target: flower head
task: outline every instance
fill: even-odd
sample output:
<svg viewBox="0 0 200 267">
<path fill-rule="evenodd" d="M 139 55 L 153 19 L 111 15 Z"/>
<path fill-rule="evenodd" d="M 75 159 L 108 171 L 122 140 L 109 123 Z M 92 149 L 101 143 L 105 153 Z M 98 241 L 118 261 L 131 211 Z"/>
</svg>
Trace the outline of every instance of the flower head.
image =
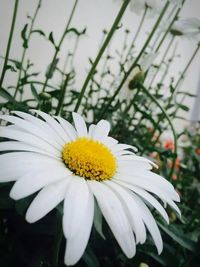
<svg viewBox="0 0 200 267">
<path fill-rule="evenodd" d="M 170 183 L 159 175 L 151 172 L 153 163 L 147 159 L 136 155 L 134 147 L 124 144 L 119 144 L 117 140 L 109 136 L 110 124 L 104 120 L 99 121 L 96 125 L 92 124 L 88 130 L 82 117 L 78 113 L 73 113 L 74 126 L 67 121 L 60 117 L 53 117 L 41 111 L 35 111 L 38 117 L 22 112 L 16 111 L 15 115 L 0 115 L 1 119 L 12 124 L 8 126 L 0 126 L 0 136 L 5 138 L 12 139 L 11 141 L 4 141 L 0 143 L 0 151 L 8 152 L 0 155 L 0 182 L 16 181 L 11 190 L 10 195 L 15 200 L 21 199 L 39 191 L 26 212 L 26 221 L 32 223 L 42 218 L 62 201 L 64 201 L 63 214 L 63 229 L 67 242 L 65 256 L 65 264 L 74 265 L 83 255 L 89 239 L 94 217 L 94 209 L 99 208 L 124 253 L 130 258 L 134 256 L 136 249 L 136 244 L 146 242 L 146 228 L 150 233 L 159 253 L 161 253 L 163 247 L 162 240 L 158 227 L 147 205 L 153 206 L 168 223 L 170 221 L 164 208 L 157 199 L 157 197 L 163 201 L 164 205 L 169 204 L 179 215 L 180 212 L 174 201 L 179 201 L 179 196 Z"/>
</svg>

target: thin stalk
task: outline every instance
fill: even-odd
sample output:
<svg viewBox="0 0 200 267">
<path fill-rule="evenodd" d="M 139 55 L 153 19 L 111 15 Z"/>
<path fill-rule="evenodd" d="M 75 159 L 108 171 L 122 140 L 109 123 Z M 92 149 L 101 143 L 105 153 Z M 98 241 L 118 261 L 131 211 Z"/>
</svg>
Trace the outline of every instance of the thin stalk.
<svg viewBox="0 0 200 267">
<path fill-rule="evenodd" d="M 142 90 L 143 90 L 145 94 L 149 96 L 154 103 L 159 107 L 162 112 L 163 115 L 167 120 L 171 128 L 174 140 L 174 155 L 175 155 L 172 162 L 172 166 L 169 175 L 169 180 L 172 177 L 175 166 L 176 161 L 177 149 L 177 137 L 176 132 L 172 123 L 171 119 L 168 115 L 164 109 L 159 103 L 155 97 L 150 93 L 148 89 L 147 89 L 141 84 L 140 86 Z M 146 148 L 145 146 L 143 150 L 141 153 L 142 154 L 143 154 Z"/>
<path fill-rule="evenodd" d="M 132 51 L 133 48 L 138 37 L 142 27 L 145 20 L 148 8 L 148 6 L 145 6 L 145 8 L 139 24 L 136 32 L 131 43 L 131 46 L 130 46 L 128 51 L 127 52 L 124 62 L 125 65 L 126 61 L 127 63 L 128 57 Z"/>
<path fill-rule="evenodd" d="M 168 106 L 170 104 L 173 98 L 174 94 L 175 94 L 180 83 L 183 79 L 185 75 L 185 74 L 189 68 L 194 59 L 200 48 L 200 44 L 198 44 L 198 45 L 191 57 L 183 71 L 178 80 L 174 88 L 174 91 L 172 93 L 168 102 Z M 173 117 L 174 119 L 179 108 L 178 106 L 177 106 L 174 112 Z M 162 121 L 163 117 L 161 116 L 157 123 L 159 124 Z M 155 142 L 158 140 L 161 134 L 161 132 L 156 139 Z M 184 95 L 181 101 L 181 102 L 184 101 Z M 168 127 L 167 125 L 166 128 Z M 153 137 L 153 132 L 152 135 Z"/>
<path fill-rule="evenodd" d="M 87 87 L 95 72 L 97 66 L 102 56 L 110 41 L 113 35 L 116 30 L 123 15 L 130 1 L 131 0 L 124 0 L 120 10 L 109 32 L 99 51 L 95 60 L 89 72 L 83 85 L 77 102 L 75 107 L 74 111 L 77 112 L 79 108 L 83 97 Z"/>
<path fill-rule="evenodd" d="M 62 44 L 64 40 L 67 30 L 68 30 L 72 20 L 76 7 L 78 3 L 78 0 L 75 0 L 74 6 L 73 7 L 69 18 L 67 22 L 67 24 L 64 31 L 62 35 L 59 43 L 55 50 L 55 52 L 52 60 L 50 64 L 49 69 L 51 69 L 52 68 L 55 61 L 58 53 L 60 50 Z M 49 77 L 46 77 L 42 91 L 43 92 L 45 91 L 47 83 L 48 83 Z"/>
<path fill-rule="evenodd" d="M 23 84 L 25 85 L 26 84 L 37 84 L 42 86 L 45 84 L 43 82 L 31 80 L 29 81 L 25 81 L 27 82 Z M 46 86 L 55 90 L 58 90 L 58 88 L 49 84 L 46 85 Z"/>
<path fill-rule="evenodd" d="M 185 74 L 189 68 L 194 59 L 200 48 L 200 42 L 197 47 L 191 57 L 182 73 L 179 78 L 174 88 L 176 89 L 174 90 L 175 92 L 178 87 L 183 78 L 184 78 Z"/>
<path fill-rule="evenodd" d="M 123 112 L 122 117 L 123 120 L 123 115 L 126 115 L 129 111 L 134 103 L 135 100 L 139 93 L 139 88 L 138 88 L 135 94 L 129 104 L 128 106 L 127 104 L 127 106 Z M 116 130 L 120 121 L 118 121 L 115 126 L 114 126 L 112 130 L 112 134 L 115 133 Z M 131 116 L 134 117 L 134 116 L 135 115 Z"/>
<path fill-rule="evenodd" d="M 43 0 L 39 0 L 38 4 L 35 11 L 33 18 L 31 19 L 31 23 L 29 32 L 27 38 L 27 45 L 28 46 L 24 47 L 20 63 L 21 63 L 21 65 L 18 76 L 17 83 L 17 84 L 14 95 L 13 97 L 16 98 L 20 85 L 20 81 L 23 68 L 23 65 L 26 53 L 29 43 L 29 42 L 32 32 L 36 18 L 39 10 L 41 6 L 41 1 Z"/>
<path fill-rule="evenodd" d="M 168 45 L 165 51 L 158 67 L 156 70 L 156 72 L 155 72 L 149 85 L 149 87 L 150 89 L 152 85 L 158 74 L 158 72 L 159 72 L 162 65 L 164 63 L 168 53 L 175 39 L 175 38 L 173 35 L 169 43 L 168 44 Z"/>
<path fill-rule="evenodd" d="M 102 118 L 111 104 L 122 88 L 125 82 L 132 71 L 137 64 L 142 55 L 145 51 L 151 40 L 159 25 L 169 5 L 169 4 L 168 0 L 164 7 L 152 30 L 150 34 L 142 48 L 140 52 L 129 69 L 125 74 L 124 77 L 116 90 L 114 94 L 110 99 L 107 104 L 102 110 L 99 117 Z"/>
<path fill-rule="evenodd" d="M 10 30 L 9 37 L 7 45 L 5 58 L 3 67 L 1 76 L 0 81 L 0 90 L 1 90 L 5 75 L 6 71 L 7 64 L 9 56 L 11 45 L 13 35 L 16 19 L 18 7 L 19 0 L 16 0 L 15 3 L 13 14 L 11 26 Z"/>
<path fill-rule="evenodd" d="M 70 74 L 67 74 L 63 84 L 61 90 L 58 103 L 56 110 L 55 116 L 56 114 L 56 116 L 59 115 L 61 109 L 64 101 L 67 87 L 70 77 Z"/>
<path fill-rule="evenodd" d="M 169 71 L 170 65 L 172 62 L 175 56 L 178 45 L 178 43 L 176 43 L 173 50 L 171 57 L 170 57 L 168 62 L 166 66 L 166 68 L 160 80 L 159 84 L 163 84 L 166 77 Z"/>
</svg>

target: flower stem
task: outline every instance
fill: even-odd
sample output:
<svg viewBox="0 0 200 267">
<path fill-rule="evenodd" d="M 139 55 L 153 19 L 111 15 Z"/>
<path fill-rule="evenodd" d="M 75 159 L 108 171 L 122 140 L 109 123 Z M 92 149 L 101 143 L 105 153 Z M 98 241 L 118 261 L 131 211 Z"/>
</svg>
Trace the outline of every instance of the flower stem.
<svg viewBox="0 0 200 267">
<path fill-rule="evenodd" d="M 133 48 L 135 44 L 137 38 L 139 34 L 145 20 L 146 14 L 147 14 L 148 6 L 145 6 L 145 8 L 142 16 L 138 27 L 136 32 L 131 43 L 131 46 L 130 46 L 125 58 L 124 64 L 127 62 L 128 58 L 128 57 L 132 51 Z"/>
<path fill-rule="evenodd" d="M 165 116 L 171 128 L 174 140 L 174 155 L 172 163 L 172 166 L 169 175 L 169 180 L 172 177 L 175 166 L 177 154 L 177 137 L 176 132 L 173 125 L 171 120 L 170 118 L 164 109 L 159 103 L 155 97 L 141 84 L 140 83 L 140 87 L 144 92 L 145 94 L 149 96 L 154 103 L 159 107 L 162 112 L 163 116 Z M 146 146 L 144 146 L 144 150 L 140 153 L 143 154 L 146 148 Z M 156 126 L 155 129 L 153 130 L 156 130 Z"/>
<path fill-rule="evenodd" d="M 102 111 L 99 116 L 99 119 L 101 119 L 104 115 L 111 104 L 122 88 L 122 87 L 130 74 L 134 68 L 137 64 L 139 60 L 145 51 L 151 40 L 161 21 L 169 5 L 169 4 L 168 0 L 164 7 L 152 30 L 150 34 L 142 48 L 140 52 L 127 72 L 125 73 L 124 77 L 116 90 L 114 94 L 110 99 L 107 104 L 102 110 Z"/>
<path fill-rule="evenodd" d="M 152 85 L 158 74 L 161 67 L 164 62 L 165 64 L 165 60 L 170 49 L 175 39 L 175 38 L 173 35 L 169 43 L 168 44 L 167 49 L 166 47 L 165 53 L 164 53 L 159 65 L 156 70 L 155 74 L 153 76 L 149 85 L 149 87 L 150 89 Z"/>
<path fill-rule="evenodd" d="M 62 35 L 59 43 L 55 50 L 55 52 L 52 60 L 50 64 L 49 69 L 51 69 L 55 63 L 56 58 L 58 53 L 60 50 L 62 44 L 64 40 L 67 30 L 68 30 L 72 20 L 76 7 L 78 3 L 78 0 L 75 0 L 74 6 L 73 7 L 69 18 L 66 26 L 64 31 Z M 43 92 L 45 92 L 46 87 L 49 79 L 49 77 L 46 77 L 42 91 Z"/>
<path fill-rule="evenodd" d="M 21 59 L 20 64 L 21 62 L 21 65 L 18 76 L 17 84 L 14 95 L 13 97 L 16 98 L 20 85 L 20 81 L 23 67 L 23 65 L 25 57 L 29 42 L 32 32 L 35 21 L 39 10 L 41 6 L 41 1 L 43 0 L 39 0 L 39 1 L 34 14 L 32 20 L 31 18 L 31 23 L 29 32 L 27 38 L 27 44 L 24 48 Z"/>
<path fill-rule="evenodd" d="M 54 267 L 58 267 L 59 255 L 60 247 L 63 235 L 62 224 L 62 217 L 58 210 L 57 209 L 56 220 L 56 226 L 57 230 L 56 232 L 55 241 L 53 249 L 52 261 L 52 265 L 50 266 Z"/>
<path fill-rule="evenodd" d="M 89 72 L 83 85 L 77 102 L 75 107 L 74 111 L 77 112 L 79 108 L 83 97 L 86 90 L 87 86 L 89 82 L 93 76 L 95 72 L 97 66 L 102 56 L 110 41 L 113 35 L 116 30 L 121 19 L 130 1 L 131 0 L 124 0 L 120 10 L 109 32 L 99 51 L 95 60 Z"/>
<path fill-rule="evenodd" d="M 6 71 L 7 63 L 9 56 L 9 54 L 11 46 L 12 39 L 14 30 L 15 24 L 17 13 L 18 6 L 19 0 L 16 0 L 15 3 L 13 14 L 11 26 L 10 31 L 9 37 L 7 45 L 5 58 L 3 67 L 1 76 L 0 81 L 0 90 L 1 90 L 5 75 Z"/>
<path fill-rule="evenodd" d="M 58 103 L 56 110 L 56 111 L 55 115 L 59 115 L 61 109 L 64 101 L 66 91 L 68 83 L 70 78 L 70 74 L 66 74 L 66 77 L 62 86 L 61 89 L 60 95 Z"/>
</svg>

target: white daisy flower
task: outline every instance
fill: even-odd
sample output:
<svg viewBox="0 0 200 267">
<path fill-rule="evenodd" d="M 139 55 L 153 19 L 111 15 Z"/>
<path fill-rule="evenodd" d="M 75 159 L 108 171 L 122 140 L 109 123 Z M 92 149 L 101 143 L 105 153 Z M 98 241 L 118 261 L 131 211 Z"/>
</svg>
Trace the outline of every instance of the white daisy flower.
<svg viewBox="0 0 200 267">
<path fill-rule="evenodd" d="M 198 40 L 199 40 L 200 34 L 200 19 L 196 18 L 189 18 L 185 19 L 181 18 L 182 19 L 177 20 L 173 25 L 170 31 L 171 33 L 172 34 L 176 36 L 184 36 L 187 38 L 195 38 Z"/>
<path fill-rule="evenodd" d="M 117 140 L 109 136 L 110 124 L 104 120 L 99 121 L 96 125 L 92 124 L 88 130 L 82 117 L 76 113 L 72 113 L 75 127 L 61 117 L 53 117 L 41 111 L 35 111 L 38 117 L 23 112 L 15 111 L 16 116 L 8 115 L 1 115 L 0 118 L 12 124 L 0 127 L 0 136 L 13 140 L 0 142 L 0 151 L 9 152 L 0 155 L 0 182 L 16 181 L 11 190 L 10 197 L 16 200 L 26 197 L 38 191 L 39 192 L 29 207 L 26 214 L 26 220 L 31 223 L 35 222 L 43 217 L 64 200 L 63 217 L 63 230 L 66 241 L 65 264 L 70 265 L 76 264 L 83 254 L 89 239 L 94 217 L 94 209 L 99 208 L 113 233 L 120 247 L 128 258 L 133 257 L 136 251 L 136 244 L 145 242 L 148 229 L 160 255 L 163 248 L 162 239 L 157 225 L 148 207 L 154 207 L 167 223 L 169 222 L 167 213 L 157 198 L 161 199 L 164 205 L 168 204 L 180 214 L 179 210 L 174 201 L 179 201 L 179 196 L 170 183 L 159 175 L 151 172 L 153 163 L 147 159 L 136 155 L 134 147 L 124 144 L 119 144 Z"/>
</svg>

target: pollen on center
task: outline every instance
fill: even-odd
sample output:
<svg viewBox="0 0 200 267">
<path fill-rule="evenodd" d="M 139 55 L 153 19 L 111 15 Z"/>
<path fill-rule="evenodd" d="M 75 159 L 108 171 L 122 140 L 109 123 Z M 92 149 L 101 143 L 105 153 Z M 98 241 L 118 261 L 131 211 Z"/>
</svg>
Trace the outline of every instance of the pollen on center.
<svg viewBox="0 0 200 267">
<path fill-rule="evenodd" d="M 62 157 L 64 162 L 71 171 L 75 174 L 85 178 L 85 179 L 101 181 L 104 180 L 111 179 L 115 173 L 117 168 L 116 159 L 108 148 L 103 144 L 97 141 L 87 138 L 78 138 L 78 139 L 69 143 L 65 144 L 62 153 Z"/>
</svg>

